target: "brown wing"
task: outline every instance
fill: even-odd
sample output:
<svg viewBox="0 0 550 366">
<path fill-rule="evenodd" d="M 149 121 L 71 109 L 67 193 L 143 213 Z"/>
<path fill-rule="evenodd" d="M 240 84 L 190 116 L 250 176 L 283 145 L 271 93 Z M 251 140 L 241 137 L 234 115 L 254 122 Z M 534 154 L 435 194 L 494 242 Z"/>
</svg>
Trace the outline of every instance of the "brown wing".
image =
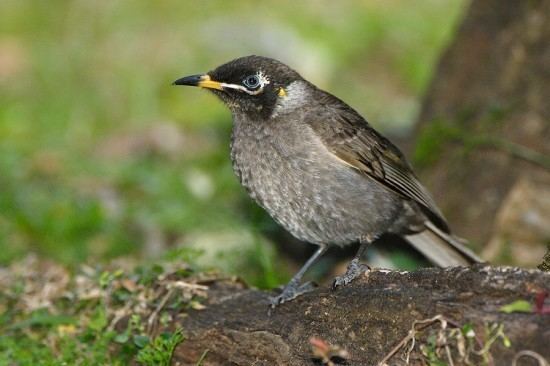
<svg viewBox="0 0 550 366">
<path fill-rule="evenodd" d="M 388 140 L 371 127 L 356 111 L 332 95 L 323 93 L 320 99 L 325 107 L 320 115 L 317 110 L 306 118 L 307 121 L 333 154 L 353 168 L 373 178 L 402 196 L 418 203 L 430 219 L 441 229 L 447 232 L 449 231 L 446 221 L 431 196 L 418 180 L 402 153 Z"/>
</svg>

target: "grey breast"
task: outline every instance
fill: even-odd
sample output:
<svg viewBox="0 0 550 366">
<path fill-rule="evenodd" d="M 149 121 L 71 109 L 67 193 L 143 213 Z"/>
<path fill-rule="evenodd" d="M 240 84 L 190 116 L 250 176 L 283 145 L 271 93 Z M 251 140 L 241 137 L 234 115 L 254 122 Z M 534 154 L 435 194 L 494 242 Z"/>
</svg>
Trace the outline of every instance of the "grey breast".
<svg viewBox="0 0 550 366">
<path fill-rule="evenodd" d="M 377 182 L 347 166 L 330 153 L 307 124 L 302 121 L 306 113 L 295 109 L 292 113 L 280 113 L 268 121 L 251 121 L 240 115 L 234 115 L 234 125 L 232 138 L 231 155 L 234 169 L 242 184 L 254 200 L 261 206 L 281 225 L 299 239 L 316 244 L 344 245 L 357 240 L 362 235 L 378 235 L 387 230 L 398 214 L 401 203 L 396 195 Z"/>
</svg>

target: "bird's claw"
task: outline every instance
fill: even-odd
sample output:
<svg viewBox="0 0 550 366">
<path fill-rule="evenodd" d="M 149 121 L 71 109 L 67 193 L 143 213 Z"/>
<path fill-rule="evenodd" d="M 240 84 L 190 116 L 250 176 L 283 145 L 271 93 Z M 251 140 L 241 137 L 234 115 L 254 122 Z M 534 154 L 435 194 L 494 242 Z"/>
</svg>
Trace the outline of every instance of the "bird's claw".
<svg viewBox="0 0 550 366">
<path fill-rule="evenodd" d="M 370 267 L 365 264 L 360 263 L 355 259 L 350 262 L 348 266 L 345 274 L 341 276 L 337 276 L 333 281 L 332 288 L 335 289 L 342 286 L 346 286 L 358 277 L 368 271 L 370 271 Z"/>
<path fill-rule="evenodd" d="M 270 304 L 269 305 L 269 314 L 271 314 L 271 310 L 283 303 L 291 300 L 303 294 L 312 290 L 316 287 L 315 283 L 309 281 L 302 284 L 289 283 L 283 290 L 280 294 L 269 299 Z"/>
</svg>

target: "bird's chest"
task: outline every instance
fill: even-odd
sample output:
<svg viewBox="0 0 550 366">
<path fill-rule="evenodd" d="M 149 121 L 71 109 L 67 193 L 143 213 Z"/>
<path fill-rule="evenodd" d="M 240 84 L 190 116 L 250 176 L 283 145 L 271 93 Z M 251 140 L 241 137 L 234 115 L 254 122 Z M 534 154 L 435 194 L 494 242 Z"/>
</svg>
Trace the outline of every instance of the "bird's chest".
<svg viewBox="0 0 550 366">
<path fill-rule="evenodd" d="M 318 146 L 319 142 L 307 129 L 280 121 L 276 126 L 267 122 L 250 123 L 235 121 L 232 138 L 231 155 L 234 170 L 241 183 L 247 190 L 251 197 L 269 212 L 272 217 L 292 231 L 298 236 L 303 236 L 296 232 L 298 227 L 303 228 L 306 222 L 312 221 L 316 209 L 322 201 L 324 192 L 320 192 L 318 182 L 320 177 L 327 173 L 327 153 Z"/>
<path fill-rule="evenodd" d="M 313 142 L 311 137 L 305 132 L 289 124 L 282 123 L 278 126 L 268 125 L 268 121 L 246 124 L 236 123 L 233 131 L 231 147 L 231 156 L 234 170 L 243 186 L 247 189 L 252 198 L 268 209 L 292 203 L 306 196 L 305 188 L 308 179 L 312 179 L 319 174 L 320 158 L 311 148 Z"/>
</svg>

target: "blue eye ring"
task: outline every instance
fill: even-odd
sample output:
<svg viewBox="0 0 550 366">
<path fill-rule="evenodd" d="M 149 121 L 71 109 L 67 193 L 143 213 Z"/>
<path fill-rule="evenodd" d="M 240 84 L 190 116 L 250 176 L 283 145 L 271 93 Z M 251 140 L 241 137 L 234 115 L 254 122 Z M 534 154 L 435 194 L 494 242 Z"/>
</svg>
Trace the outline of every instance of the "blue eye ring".
<svg viewBox="0 0 550 366">
<path fill-rule="evenodd" d="M 250 89 L 255 89 L 259 87 L 261 83 L 260 82 L 260 77 L 259 79 L 258 75 L 250 75 L 246 77 L 245 77 L 243 81 L 242 82 L 244 86 Z"/>
</svg>

